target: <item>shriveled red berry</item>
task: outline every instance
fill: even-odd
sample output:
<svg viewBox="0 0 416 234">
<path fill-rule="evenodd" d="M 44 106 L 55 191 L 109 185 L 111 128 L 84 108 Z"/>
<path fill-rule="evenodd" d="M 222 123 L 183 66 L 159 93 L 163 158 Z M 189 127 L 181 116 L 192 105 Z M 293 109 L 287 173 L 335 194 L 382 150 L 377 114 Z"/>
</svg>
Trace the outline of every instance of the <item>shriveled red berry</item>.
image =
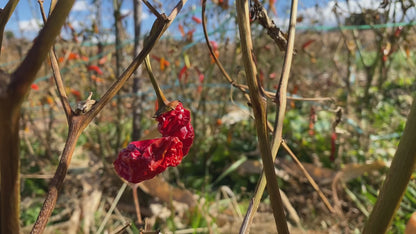
<svg viewBox="0 0 416 234">
<path fill-rule="evenodd" d="M 183 107 L 182 103 L 178 102 L 174 110 L 163 113 L 156 117 L 156 120 L 159 122 L 158 127 L 159 132 L 164 136 L 171 136 L 178 137 L 183 143 L 183 155 L 187 154 L 193 142 L 194 136 L 194 130 L 191 123 L 190 111 Z"/>
<path fill-rule="evenodd" d="M 116 171 L 119 176 L 132 183 L 138 183 L 152 178 L 165 170 L 170 166 L 177 166 L 181 161 L 183 157 L 182 149 L 184 144 L 176 137 L 162 137 L 162 138 L 147 140 L 131 142 L 125 149 L 121 150 L 117 158 L 113 163 Z"/>
</svg>

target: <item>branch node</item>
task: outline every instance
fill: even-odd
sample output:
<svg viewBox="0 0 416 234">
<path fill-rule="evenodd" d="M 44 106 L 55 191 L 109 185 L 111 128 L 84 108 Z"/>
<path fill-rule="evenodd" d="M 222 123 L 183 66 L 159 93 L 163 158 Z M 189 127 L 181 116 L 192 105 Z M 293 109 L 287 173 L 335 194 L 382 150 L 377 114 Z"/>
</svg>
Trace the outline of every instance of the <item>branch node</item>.
<svg viewBox="0 0 416 234">
<path fill-rule="evenodd" d="M 77 105 L 77 107 L 75 111 L 75 114 L 78 115 L 87 113 L 93 106 L 96 102 L 96 100 L 92 99 L 91 98 L 93 94 L 91 91 L 87 99 L 83 101 L 80 101 Z"/>
</svg>

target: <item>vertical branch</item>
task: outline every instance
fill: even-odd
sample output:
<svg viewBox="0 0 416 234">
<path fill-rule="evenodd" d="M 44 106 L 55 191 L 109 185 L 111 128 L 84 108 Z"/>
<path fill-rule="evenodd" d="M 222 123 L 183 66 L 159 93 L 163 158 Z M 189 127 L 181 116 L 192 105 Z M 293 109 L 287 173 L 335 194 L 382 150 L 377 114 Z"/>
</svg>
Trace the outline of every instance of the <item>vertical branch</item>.
<svg viewBox="0 0 416 234">
<path fill-rule="evenodd" d="M 287 91 L 287 87 L 294 50 L 295 29 L 297 13 L 298 0 L 292 0 L 290 19 L 288 42 L 285 57 L 281 78 L 279 82 L 278 90 L 276 94 L 278 106 L 276 117 L 277 120 L 274 129 L 274 134 L 271 153 L 273 162 L 276 157 L 282 140 L 283 123 L 285 115 L 287 99 L 286 95 Z M 267 175 L 263 172 L 256 188 L 255 194 L 251 201 L 243 223 L 240 229 L 240 233 L 245 233 L 247 232 L 257 210 L 261 200 L 264 190 L 266 186 L 266 181 Z"/>
<path fill-rule="evenodd" d="M 115 38 L 115 44 L 116 52 L 115 50 L 116 64 L 116 77 L 119 77 L 122 71 L 122 67 L 121 42 L 121 32 L 122 28 L 121 19 L 121 14 L 120 10 L 122 2 L 122 0 L 113 0 L 114 16 Z M 118 120 L 122 118 L 121 113 L 122 115 L 122 101 L 119 97 L 116 101 L 117 102 L 116 109 L 116 118 L 117 120 L 115 124 L 116 126 L 115 137 L 115 141 L 113 147 L 116 155 L 118 153 L 118 149 L 121 143 L 121 139 L 122 129 L 121 123 Z"/>
<path fill-rule="evenodd" d="M 0 224 L 0 233 L 18 233 L 19 231 L 20 190 L 20 183 L 19 170 L 20 166 L 19 153 L 19 129 L 20 107 L 14 101 L 7 98 L 3 98 L 0 94 L 0 129 L 1 127 L 0 136 L 0 161 L 1 171 L 0 206 L 1 211 L 0 214 L 1 219 Z M 10 77 L 0 77 L 0 79 L 8 78 Z M 0 74 L 2 76 L 5 74 Z"/>
<path fill-rule="evenodd" d="M 292 0 L 290 19 L 289 32 L 287 50 L 285 54 L 285 58 L 282 72 L 278 87 L 276 94 L 277 102 L 278 106 L 276 114 L 276 119 L 277 119 L 274 131 L 273 138 L 273 147 L 272 149 L 273 159 L 275 159 L 282 140 L 283 124 L 286 110 L 287 98 L 287 87 L 291 68 L 293 55 L 295 35 L 295 30 L 297 14 L 297 10 L 298 0 Z"/>
<path fill-rule="evenodd" d="M 402 136 L 385 181 L 380 191 L 375 205 L 364 228 L 363 232 L 364 234 L 379 233 L 385 233 L 390 225 L 395 213 L 399 207 L 412 173 L 416 168 L 416 146 L 415 142 L 416 136 L 416 97 L 415 97 L 409 114 L 407 120 L 405 128 Z"/>
<path fill-rule="evenodd" d="M 14 11 L 19 0 L 9 0 L 7 4 L 4 9 L 1 10 L 0 15 L 0 48 L 2 45 L 3 36 L 5 28 L 5 27 L 12 14 Z M 1 51 L 0 49 L 0 53 L 1 55 Z"/>
<path fill-rule="evenodd" d="M 132 139 L 137 140 L 141 138 L 141 129 L 140 124 L 142 116 L 142 104 L 144 97 L 144 95 L 139 94 L 141 83 L 141 76 L 142 74 L 141 69 L 137 69 L 134 73 L 133 82 L 133 91 L 132 89 L 133 95 L 133 122 Z M 140 50 L 139 51 L 140 45 L 141 24 L 142 18 L 141 16 L 142 12 L 142 5 L 140 0 L 132 0 L 134 9 L 134 47 L 133 56 L 135 57 L 139 54 Z"/>
<path fill-rule="evenodd" d="M 285 215 L 275 172 L 272 157 L 271 147 L 268 135 L 266 109 L 267 104 L 265 98 L 261 95 L 261 91 L 257 77 L 257 70 L 253 60 L 251 34 L 249 18 L 248 1 L 236 1 L 237 11 L 237 17 L 240 35 L 243 60 L 246 74 L 247 81 L 250 91 L 250 97 L 254 115 L 260 149 L 266 177 L 268 190 L 271 201 L 277 229 L 279 233 L 289 233 Z"/>
<path fill-rule="evenodd" d="M 47 196 L 45 200 L 41 210 L 35 223 L 32 229 L 31 234 L 35 234 L 42 233 L 47 224 L 48 220 L 52 213 L 56 204 L 58 197 L 58 193 L 61 188 L 69 166 L 77 141 L 83 130 L 87 126 L 83 122 L 83 118 L 79 117 L 74 117 L 69 124 L 69 129 L 67 139 L 65 145 L 58 167 L 52 180 L 49 186 Z"/>
<path fill-rule="evenodd" d="M 72 115 L 72 110 L 70 105 L 68 99 L 65 89 L 60 71 L 59 65 L 57 60 L 55 52 L 53 48 L 51 48 L 49 52 L 49 56 L 53 73 L 53 75 L 57 89 L 59 97 L 65 113 L 68 123 Z M 39 6 L 40 6 L 41 14 L 44 22 L 45 24 L 47 20 L 43 5 L 43 0 L 38 0 Z M 50 14 L 54 8 L 56 4 L 56 1 L 52 1 L 50 7 Z"/>
</svg>

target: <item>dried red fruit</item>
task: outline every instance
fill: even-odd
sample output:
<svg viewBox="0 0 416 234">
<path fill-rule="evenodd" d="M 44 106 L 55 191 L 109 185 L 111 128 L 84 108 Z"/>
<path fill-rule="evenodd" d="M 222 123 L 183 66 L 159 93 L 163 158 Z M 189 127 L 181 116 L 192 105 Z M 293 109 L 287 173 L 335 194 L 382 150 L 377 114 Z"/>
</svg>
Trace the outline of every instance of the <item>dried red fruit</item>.
<svg viewBox="0 0 416 234">
<path fill-rule="evenodd" d="M 102 71 L 98 66 L 94 65 L 89 65 L 88 67 L 87 65 L 87 70 L 90 71 L 94 71 L 98 73 L 96 74 L 102 75 L 103 73 Z"/>
<path fill-rule="evenodd" d="M 121 150 L 117 158 L 113 163 L 116 171 L 119 176 L 132 183 L 138 183 L 152 178 L 163 171 L 168 167 L 173 167 L 178 165 L 181 161 L 183 157 L 182 149 L 183 143 L 176 137 L 171 137 L 169 136 L 155 139 L 131 142 L 125 149 Z"/>
<path fill-rule="evenodd" d="M 39 90 L 39 86 L 36 84 L 32 84 L 31 87 L 32 90 Z"/>
<path fill-rule="evenodd" d="M 152 178 L 163 171 L 168 167 L 172 167 L 177 166 L 188 152 L 192 144 L 194 136 L 194 131 L 191 122 L 190 114 L 189 110 L 185 109 L 180 102 L 174 101 L 165 106 L 167 110 L 171 107 L 175 109 L 163 112 L 156 117 L 159 123 L 158 128 L 163 137 L 155 139 L 131 142 L 125 149 L 121 150 L 117 158 L 113 163 L 116 171 L 119 176 L 132 183 L 138 183 Z"/>
<path fill-rule="evenodd" d="M 156 120 L 159 122 L 158 129 L 162 136 L 171 136 L 178 137 L 181 142 L 183 142 L 183 155 L 187 154 L 193 142 L 194 132 L 193 128 L 191 124 L 190 111 L 183 107 L 182 103 L 178 102 L 174 110 L 163 113 L 156 117 Z"/>
</svg>

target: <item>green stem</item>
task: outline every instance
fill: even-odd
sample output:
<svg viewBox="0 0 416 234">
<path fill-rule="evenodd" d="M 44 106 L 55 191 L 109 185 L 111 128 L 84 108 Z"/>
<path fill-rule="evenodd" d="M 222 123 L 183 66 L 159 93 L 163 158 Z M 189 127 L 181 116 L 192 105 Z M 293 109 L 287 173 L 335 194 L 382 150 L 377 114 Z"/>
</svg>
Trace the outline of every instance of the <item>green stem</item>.
<svg viewBox="0 0 416 234">
<path fill-rule="evenodd" d="M 416 146 L 415 142 L 416 136 L 416 98 L 415 96 L 405 128 L 385 181 L 380 191 L 378 198 L 366 224 L 363 231 L 364 234 L 381 233 L 385 233 L 392 221 L 393 217 L 399 206 L 407 187 L 409 181 L 413 172 L 416 168 Z"/>
</svg>

